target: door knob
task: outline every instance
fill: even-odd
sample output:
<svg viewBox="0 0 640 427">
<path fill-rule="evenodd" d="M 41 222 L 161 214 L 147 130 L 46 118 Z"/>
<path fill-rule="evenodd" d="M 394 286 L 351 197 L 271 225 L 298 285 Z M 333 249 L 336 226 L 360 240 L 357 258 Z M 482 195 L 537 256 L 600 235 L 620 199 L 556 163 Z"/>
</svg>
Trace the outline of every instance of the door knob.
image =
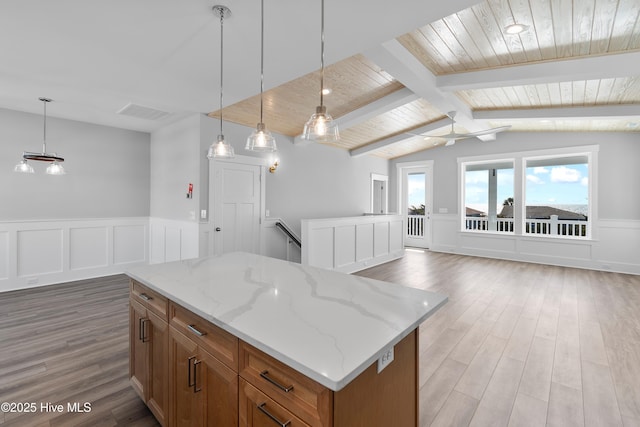
<svg viewBox="0 0 640 427">
<path fill-rule="evenodd" d="M 220 227 L 216 227 L 215 230 L 216 232 L 220 232 L 221 230 L 221 228 Z"/>
</svg>

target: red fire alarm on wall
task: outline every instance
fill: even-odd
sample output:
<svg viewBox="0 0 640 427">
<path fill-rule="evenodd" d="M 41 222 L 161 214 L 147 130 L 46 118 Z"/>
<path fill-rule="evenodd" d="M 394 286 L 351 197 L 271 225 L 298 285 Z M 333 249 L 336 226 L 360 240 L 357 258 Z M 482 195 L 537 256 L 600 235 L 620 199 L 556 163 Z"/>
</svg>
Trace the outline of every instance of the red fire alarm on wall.
<svg viewBox="0 0 640 427">
<path fill-rule="evenodd" d="M 187 198 L 192 198 L 193 194 L 193 184 L 191 183 L 189 183 L 188 186 Z"/>
</svg>

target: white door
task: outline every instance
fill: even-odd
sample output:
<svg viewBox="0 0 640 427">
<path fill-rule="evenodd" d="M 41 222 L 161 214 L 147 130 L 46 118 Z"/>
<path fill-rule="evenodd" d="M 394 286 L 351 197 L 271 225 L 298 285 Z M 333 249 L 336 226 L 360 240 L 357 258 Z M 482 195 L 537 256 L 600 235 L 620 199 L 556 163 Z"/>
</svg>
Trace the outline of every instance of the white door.
<svg viewBox="0 0 640 427">
<path fill-rule="evenodd" d="M 262 167 L 254 164 L 239 163 L 235 160 L 215 160 L 211 163 L 212 169 L 210 176 L 211 202 L 214 254 L 218 255 L 235 251 L 259 253 L 260 243 L 261 200 L 262 196 L 261 183 Z"/>
<path fill-rule="evenodd" d="M 405 167 L 400 167 L 399 172 L 401 185 L 400 190 L 402 195 L 401 200 L 400 212 L 405 216 L 405 236 L 404 241 L 406 246 L 425 248 L 430 247 L 431 233 L 431 217 L 432 201 L 431 188 L 432 190 L 431 179 L 432 175 L 430 166 L 409 166 Z"/>
</svg>

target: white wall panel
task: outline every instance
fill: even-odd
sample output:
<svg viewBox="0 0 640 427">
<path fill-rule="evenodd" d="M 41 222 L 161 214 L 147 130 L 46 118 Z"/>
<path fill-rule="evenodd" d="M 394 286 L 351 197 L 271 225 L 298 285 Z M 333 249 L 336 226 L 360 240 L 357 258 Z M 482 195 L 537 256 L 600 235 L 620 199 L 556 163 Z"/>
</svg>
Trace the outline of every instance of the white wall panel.
<svg viewBox="0 0 640 427">
<path fill-rule="evenodd" d="M 335 227 L 335 265 L 337 269 L 356 262 L 356 230 L 355 225 L 350 225 L 346 226 Z"/>
<path fill-rule="evenodd" d="M 146 227 L 142 225 L 126 225 L 122 226 L 115 226 L 113 230 L 113 259 L 114 264 L 120 264 L 142 262 L 146 261 L 146 235 L 145 231 Z"/>
<path fill-rule="evenodd" d="M 379 222 L 374 224 L 374 257 L 379 257 L 385 255 L 389 253 L 389 222 Z"/>
<path fill-rule="evenodd" d="M 0 279 L 4 279 L 8 278 L 9 272 L 9 232 L 0 232 Z"/>
<path fill-rule="evenodd" d="M 167 227 L 165 230 L 165 244 L 164 251 L 165 255 L 164 260 L 166 262 L 176 261 L 181 260 L 181 229 L 177 228 L 173 228 Z"/>
<path fill-rule="evenodd" d="M 18 257 L 17 270 L 17 276 L 35 276 L 47 273 L 61 272 L 63 268 L 63 229 L 44 229 L 42 230 L 28 230 L 18 231 L 17 236 L 17 253 Z"/>
<path fill-rule="evenodd" d="M 303 234 L 303 255 L 308 248 L 309 259 L 309 265 L 330 269 L 334 269 L 334 255 L 335 251 L 334 232 L 333 227 L 321 228 L 311 230 L 309 234 L 309 240 L 313 242 L 306 249 L 304 238 L 304 231 Z"/>
<path fill-rule="evenodd" d="M 375 224 L 371 223 L 366 224 L 356 224 L 356 262 L 362 262 L 368 260 L 373 259 L 373 238 L 374 234 L 373 231 L 374 225 Z"/>
<path fill-rule="evenodd" d="M 365 216 L 338 218 L 302 220 L 302 249 L 301 260 L 302 264 L 335 270 L 349 273 L 361 270 L 365 268 L 399 258 L 404 255 L 403 240 L 403 221 L 400 215 L 369 215 Z"/>
<path fill-rule="evenodd" d="M 71 228 L 69 231 L 69 268 L 72 270 L 97 267 L 103 267 L 108 265 L 108 256 L 109 236 L 107 227 L 83 227 L 81 228 Z"/>
</svg>

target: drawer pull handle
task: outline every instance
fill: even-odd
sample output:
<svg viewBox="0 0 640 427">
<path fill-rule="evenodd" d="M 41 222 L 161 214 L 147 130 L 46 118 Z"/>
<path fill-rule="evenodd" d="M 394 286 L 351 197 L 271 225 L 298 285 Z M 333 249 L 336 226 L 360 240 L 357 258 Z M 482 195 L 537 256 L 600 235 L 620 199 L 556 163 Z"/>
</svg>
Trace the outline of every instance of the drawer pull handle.
<svg viewBox="0 0 640 427">
<path fill-rule="evenodd" d="M 294 386 L 292 385 L 288 386 L 284 386 L 268 376 L 268 370 L 265 370 L 260 373 L 260 376 L 283 391 L 287 393 L 293 390 Z"/>
<path fill-rule="evenodd" d="M 187 327 L 190 331 L 199 336 L 205 336 L 206 334 L 206 332 L 202 332 L 197 329 L 194 325 L 187 325 Z"/>
<path fill-rule="evenodd" d="M 153 299 L 153 298 L 149 296 L 145 293 L 141 293 L 140 296 L 143 299 L 147 301 L 149 301 Z"/>
<path fill-rule="evenodd" d="M 195 387 L 195 363 L 193 364 L 194 368 L 194 376 L 193 374 L 194 379 L 192 381 L 192 369 L 191 371 L 192 361 L 197 358 L 195 357 L 197 356 L 192 356 L 188 358 L 188 367 L 187 365 L 188 373 L 188 387 Z"/>
<path fill-rule="evenodd" d="M 291 421 L 289 420 L 283 423 L 268 411 L 265 409 L 266 403 L 262 403 L 258 405 L 257 404 L 257 408 L 268 417 L 272 420 L 278 425 L 282 427 L 287 427 L 290 423 L 291 425 Z"/>
<path fill-rule="evenodd" d="M 142 343 L 147 342 L 147 338 L 148 338 L 145 333 L 145 326 L 146 322 L 150 319 L 144 318 L 139 318 L 139 339 Z"/>
<path fill-rule="evenodd" d="M 198 387 L 197 382 L 198 375 L 197 366 L 201 364 L 201 361 L 197 360 L 195 360 L 193 364 L 194 373 L 193 388 L 193 392 L 196 393 L 202 390 L 202 389 Z"/>
</svg>

